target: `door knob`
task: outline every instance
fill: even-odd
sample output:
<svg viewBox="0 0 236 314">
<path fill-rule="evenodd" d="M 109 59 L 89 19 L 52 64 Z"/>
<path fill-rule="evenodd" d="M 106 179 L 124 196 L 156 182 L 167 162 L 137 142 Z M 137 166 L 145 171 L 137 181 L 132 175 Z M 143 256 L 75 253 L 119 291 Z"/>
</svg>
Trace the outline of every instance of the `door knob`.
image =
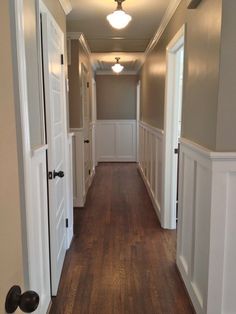
<svg viewBox="0 0 236 314">
<path fill-rule="evenodd" d="M 5 307 L 6 313 L 13 313 L 17 310 L 18 306 L 24 313 L 31 313 L 35 311 L 38 307 L 40 299 L 38 294 L 36 292 L 32 291 L 26 291 L 25 293 L 21 294 L 21 288 L 18 286 L 13 286 L 9 291 L 7 295 L 5 303 Z"/>
<path fill-rule="evenodd" d="M 90 143 L 90 141 L 88 140 L 84 140 L 84 143 Z"/>
<path fill-rule="evenodd" d="M 64 172 L 62 171 L 56 172 L 54 169 L 53 175 L 54 179 L 56 177 L 63 178 L 64 176 Z"/>
</svg>

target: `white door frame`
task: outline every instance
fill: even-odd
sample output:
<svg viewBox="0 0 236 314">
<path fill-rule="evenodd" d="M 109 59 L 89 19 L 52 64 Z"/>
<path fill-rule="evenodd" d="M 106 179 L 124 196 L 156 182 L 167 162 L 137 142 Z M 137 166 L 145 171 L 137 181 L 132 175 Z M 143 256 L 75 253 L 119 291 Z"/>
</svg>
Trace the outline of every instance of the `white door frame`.
<svg viewBox="0 0 236 314">
<path fill-rule="evenodd" d="M 174 37 L 166 48 L 167 58 L 167 67 L 166 84 L 165 99 L 164 122 L 164 139 L 163 162 L 163 184 L 162 207 L 162 218 L 161 216 L 162 227 L 166 229 L 176 229 L 176 203 L 177 181 L 177 174 L 175 170 L 177 167 L 177 155 L 174 154 L 175 146 L 174 140 L 177 131 L 174 122 L 177 121 L 178 113 L 178 106 L 174 106 L 176 95 L 174 91 L 175 89 L 177 79 L 175 75 L 176 71 L 176 55 L 180 48 L 184 47 L 185 43 L 185 24 Z"/>
<path fill-rule="evenodd" d="M 45 261 L 49 265 L 49 246 L 43 248 L 44 252 L 42 252 L 42 248 L 35 248 L 35 238 L 39 237 L 44 238 L 44 243 L 48 244 L 48 221 L 44 220 L 45 224 L 43 227 L 44 232 L 46 229 L 46 234 L 38 233 L 39 228 L 35 228 L 34 223 L 36 219 L 35 215 L 34 206 L 39 206 L 39 204 L 35 204 L 35 199 L 34 188 L 32 185 L 32 179 L 35 175 L 34 170 L 35 155 L 42 153 L 46 154 L 47 146 L 43 144 L 38 149 L 32 150 L 30 139 L 30 135 L 28 101 L 28 95 L 27 91 L 28 87 L 27 83 L 26 60 L 24 25 L 24 7 L 23 0 L 14 0 L 11 4 L 11 10 L 15 24 L 14 26 L 16 47 L 15 51 L 16 57 L 16 67 L 14 68 L 17 84 L 17 96 L 19 101 L 22 147 L 24 183 L 24 206 L 25 230 L 23 230 L 24 240 L 25 241 L 24 246 L 27 249 L 23 251 L 25 263 L 24 270 L 25 288 L 34 289 L 38 276 L 42 277 L 42 293 L 40 301 L 40 307 L 37 311 L 38 314 L 44 314 L 47 310 L 51 299 L 50 290 L 50 281 L 49 266 L 48 269 L 48 273 L 41 273 L 45 270 L 39 269 Z M 35 253 L 35 249 L 41 252 L 41 259 L 40 264 Z M 48 257 L 43 255 L 48 249 Z M 45 202 L 40 205 L 46 206 Z M 47 182 L 45 177 L 45 181 L 42 185 Z M 45 167 L 46 165 L 46 158 L 45 160 Z"/>
</svg>

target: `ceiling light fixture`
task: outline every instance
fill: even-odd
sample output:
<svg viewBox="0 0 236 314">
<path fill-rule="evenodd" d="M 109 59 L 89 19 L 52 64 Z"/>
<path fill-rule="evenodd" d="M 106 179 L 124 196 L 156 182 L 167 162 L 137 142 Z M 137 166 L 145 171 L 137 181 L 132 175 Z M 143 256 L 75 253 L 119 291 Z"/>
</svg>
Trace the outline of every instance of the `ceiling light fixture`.
<svg viewBox="0 0 236 314">
<path fill-rule="evenodd" d="M 116 57 L 118 58 L 115 58 L 117 62 L 112 66 L 112 70 L 116 73 L 118 74 L 122 72 L 124 68 L 124 66 L 122 66 L 119 62 L 120 58 Z"/>
<path fill-rule="evenodd" d="M 117 1 L 117 8 L 113 13 L 108 15 L 107 18 L 108 21 L 112 27 L 118 29 L 122 29 L 126 27 L 130 22 L 132 19 L 132 17 L 123 11 L 122 4 L 125 0 L 115 0 L 116 3 Z"/>
</svg>

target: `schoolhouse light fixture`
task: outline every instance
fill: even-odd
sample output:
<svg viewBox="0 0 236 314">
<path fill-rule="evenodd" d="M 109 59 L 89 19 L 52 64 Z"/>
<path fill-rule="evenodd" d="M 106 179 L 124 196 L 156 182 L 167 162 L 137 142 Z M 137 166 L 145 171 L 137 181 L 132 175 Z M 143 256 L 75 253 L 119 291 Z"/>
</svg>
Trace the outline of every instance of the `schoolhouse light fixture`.
<svg viewBox="0 0 236 314">
<path fill-rule="evenodd" d="M 118 57 L 114 58 L 116 59 L 116 63 L 112 66 L 112 70 L 116 73 L 118 74 L 122 72 L 124 68 L 124 66 L 122 66 L 119 62 L 120 58 Z"/>
<path fill-rule="evenodd" d="M 132 19 L 132 17 L 123 10 L 122 5 L 122 3 L 126 0 L 115 0 L 116 3 L 117 1 L 117 8 L 113 13 L 108 15 L 107 18 L 108 21 L 112 27 L 118 29 L 122 29 L 126 27 L 130 22 Z"/>
</svg>

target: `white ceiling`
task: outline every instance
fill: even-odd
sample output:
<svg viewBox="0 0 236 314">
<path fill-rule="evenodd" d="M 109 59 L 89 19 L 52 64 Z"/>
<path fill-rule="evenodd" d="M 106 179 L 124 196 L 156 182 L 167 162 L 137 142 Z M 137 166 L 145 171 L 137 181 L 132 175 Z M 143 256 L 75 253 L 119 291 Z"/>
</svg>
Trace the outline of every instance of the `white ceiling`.
<svg viewBox="0 0 236 314">
<path fill-rule="evenodd" d="M 159 26 L 165 12 L 171 0 L 126 0 L 123 4 L 123 9 L 132 16 L 132 20 L 128 26 L 128 27 L 123 30 L 116 30 L 112 28 L 106 20 L 106 16 L 115 10 L 117 3 L 113 0 L 71 0 L 72 6 L 73 9 L 67 18 L 67 28 L 68 32 L 82 32 L 86 38 L 91 51 L 98 57 L 97 61 L 103 61 L 103 63 L 100 62 L 101 70 L 109 66 L 107 63 L 111 62 L 110 60 L 101 60 L 102 55 L 104 59 L 106 55 L 108 59 L 116 56 L 120 57 L 121 53 L 127 53 L 122 55 L 122 60 L 133 58 L 131 61 L 134 63 L 137 56 L 139 57 L 135 68 L 141 62 L 142 54 L 137 55 L 133 53 L 143 53 L 146 49 L 149 43 Z M 129 63 L 128 71 L 130 71 L 134 65 Z M 115 56 L 110 53 L 116 52 Z M 97 62 L 98 68 L 99 70 L 99 62 Z"/>
</svg>

